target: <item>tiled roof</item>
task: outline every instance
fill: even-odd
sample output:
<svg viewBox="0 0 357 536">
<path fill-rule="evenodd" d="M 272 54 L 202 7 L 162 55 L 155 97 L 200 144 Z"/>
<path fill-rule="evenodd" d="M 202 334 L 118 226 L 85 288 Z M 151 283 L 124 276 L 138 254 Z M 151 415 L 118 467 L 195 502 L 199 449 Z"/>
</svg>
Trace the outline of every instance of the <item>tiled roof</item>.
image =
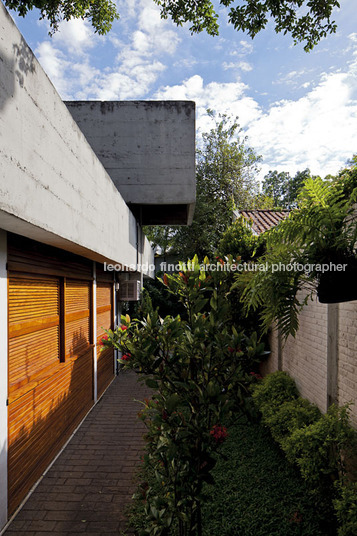
<svg viewBox="0 0 357 536">
<path fill-rule="evenodd" d="M 238 213 L 253 222 L 252 227 L 253 232 L 258 235 L 268 230 L 272 227 L 276 226 L 279 222 L 285 219 L 289 214 L 290 210 L 242 210 Z"/>
</svg>

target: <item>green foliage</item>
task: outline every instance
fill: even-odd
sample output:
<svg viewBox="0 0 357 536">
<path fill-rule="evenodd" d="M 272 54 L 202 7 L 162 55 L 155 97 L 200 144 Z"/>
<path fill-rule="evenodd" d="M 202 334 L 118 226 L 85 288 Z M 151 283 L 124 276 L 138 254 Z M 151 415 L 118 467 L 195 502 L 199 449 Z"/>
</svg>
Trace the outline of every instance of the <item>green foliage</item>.
<svg viewBox="0 0 357 536">
<path fill-rule="evenodd" d="M 223 457 L 219 458 L 213 472 L 216 485 L 206 490 L 208 498 L 203 508 L 203 536 L 234 536 L 238 535 L 251 536 L 327 536 L 320 526 L 324 520 L 324 510 L 318 501 L 311 501 L 308 487 L 294 468 L 283 457 L 271 438 L 268 431 L 258 424 L 242 423 L 231 428 L 229 438 L 222 448 Z"/>
<path fill-rule="evenodd" d="M 263 254 L 265 245 L 265 240 L 263 235 L 257 236 L 253 234 L 251 222 L 241 216 L 242 217 L 237 218 L 224 233 L 218 245 L 218 253 L 220 256 L 231 255 L 235 258 L 241 257 L 241 261 L 248 261 Z"/>
<path fill-rule="evenodd" d="M 105 34 L 111 29 L 113 21 L 119 18 L 116 8 L 116 4 L 111 0 L 50 0 L 5 0 L 5 5 L 9 8 L 15 10 L 19 15 L 24 17 L 30 11 L 34 8 L 39 8 L 41 15 L 41 19 L 46 18 L 50 23 L 52 34 L 57 30 L 59 24 L 62 20 L 79 19 L 88 19 L 91 23 L 95 31 L 100 34 Z"/>
<path fill-rule="evenodd" d="M 262 193 L 273 198 L 274 208 L 279 209 L 289 209 L 296 208 L 297 204 L 297 200 L 299 192 L 308 178 L 311 176 L 309 168 L 301 172 L 299 170 L 294 177 L 291 177 L 289 173 L 287 172 L 270 171 L 264 178 L 262 185 Z"/>
<path fill-rule="evenodd" d="M 299 195 L 299 209 L 292 211 L 289 217 L 267 233 L 267 251 L 259 261 L 268 268 L 254 273 L 248 273 L 238 277 L 236 285 L 242 289 L 242 299 L 246 311 L 260 309 L 262 329 L 266 332 L 275 321 L 284 336 L 295 335 L 298 328 L 298 316 L 301 309 L 307 302 L 323 279 L 321 272 L 321 266 L 326 263 L 347 264 L 353 272 L 357 267 L 355 249 L 357 238 L 357 219 L 352 217 L 357 196 L 357 173 L 354 167 L 344 171 L 333 181 L 324 181 L 319 178 L 308 178 Z M 298 292 L 305 289 L 304 297 L 300 300 Z"/>
<path fill-rule="evenodd" d="M 333 480 L 339 477 L 337 476 L 344 473 L 343 458 L 343 450 L 347 448 L 352 442 L 355 433 L 349 424 L 348 413 L 348 406 L 339 407 L 332 405 L 326 414 L 322 415 L 319 419 L 308 426 L 295 429 L 291 434 L 284 442 L 283 447 L 288 459 L 293 462 L 296 462 L 300 469 L 302 475 L 305 480 L 312 483 L 318 483 L 322 476 L 326 475 Z"/>
<path fill-rule="evenodd" d="M 218 254 L 222 257 L 232 255 L 235 259 L 239 259 L 243 262 L 248 262 L 261 255 L 265 250 L 265 239 L 264 234 L 257 236 L 253 234 L 251 221 L 241 216 L 235 220 L 231 226 L 226 230 L 221 239 L 218 246 Z M 235 287 L 230 290 L 227 296 L 230 306 L 230 313 L 233 324 L 239 326 L 247 331 L 253 331 L 257 329 L 259 325 L 259 318 L 257 310 L 246 315 L 242 311 L 241 297 L 242 292 L 239 288 Z M 234 282 L 234 274 L 228 276 L 232 286 Z"/>
<path fill-rule="evenodd" d="M 180 315 L 184 320 L 186 317 L 186 310 L 180 301 L 177 296 L 168 293 L 165 286 L 162 282 L 157 279 L 153 280 L 148 280 L 144 281 L 144 288 L 145 292 L 149 295 L 154 309 L 158 309 L 159 314 L 162 318 L 169 315 L 174 316 Z M 135 315 L 140 317 L 140 315 Z"/>
<path fill-rule="evenodd" d="M 334 502 L 337 518 L 340 526 L 338 530 L 338 536 L 355 536 L 357 533 L 357 482 L 347 482 L 346 484 L 338 486 L 339 496 Z"/>
<path fill-rule="evenodd" d="M 229 12 L 229 21 L 235 29 L 247 32 L 253 39 L 256 34 L 265 28 L 270 17 L 275 21 L 275 32 L 290 33 L 296 42 L 305 42 L 304 50 L 308 51 L 329 33 L 336 32 L 336 24 L 331 20 L 332 9 L 340 6 L 337 0 L 277 0 L 244 0 L 243 5 L 232 6 Z M 96 32 L 103 34 L 109 31 L 115 18 L 119 18 L 115 3 L 110 0 L 5 0 L 5 6 L 15 10 L 20 16 L 24 16 L 35 7 L 40 10 L 41 18 L 47 18 L 53 31 L 57 30 L 60 21 L 75 18 L 89 19 Z M 190 29 L 193 34 L 206 30 L 209 35 L 219 35 L 218 15 L 211 0 L 154 0 L 161 8 L 161 18 L 170 18 L 179 26 L 187 22 L 191 23 Z M 227 7 L 234 3 L 234 0 L 220 0 L 220 4 Z M 305 8 L 302 12 L 300 8 Z"/>
<path fill-rule="evenodd" d="M 253 399 L 255 404 L 264 416 L 264 420 L 272 416 L 280 407 L 283 403 L 297 400 L 299 395 L 295 382 L 286 372 L 280 371 L 275 372 L 275 373 L 267 375 L 261 383 L 256 386 L 253 392 Z"/>
<path fill-rule="evenodd" d="M 179 536 L 193 536 L 200 533 L 201 521 L 201 504 L 204 499 L 203 484 L 213 484 L 212 470 L 216 462 L 216 455 L 228 432 L 223 423 L 229 426 L 249 405 L 250 392 L 248 386 L 257 381 L 255 377 L 246 373 L 245 368 L 258 360 L 264 349 L 255 336 L 247 337 L 230 326 L 224 272 L 207 273 L 195 258 L 184 266 L 179 274 L 169 275 L 165 274 L 162 280 L 169 293 L 179 298 L 186 310 L 186 318 L 168 316 L 161 318 L 156 310 L 151 310 L 145 318 L 131 321 L 130 317 L 123 317 L 121 326 L 115 332 L 109 331 L 107 340 L 103 340 L 104 346 L 114 346 L 122 352 L 122 365 L 142 374 L 147 386 L 155 390 L 151 399 L 146 401 L 140 415 L 148 428 L 145 461 L 154 476 L 155 484 L 146 486 L 144 494 L 139 490 L 144 500 L 142 507 L 143 524 L 138 534 L 151 536 L 171 534 L 177 529 Z"/>
<path fill-rule="evenodd" d="M 279 443 L 283 444 L 284 440 L 294 431 L 310 425 L 321 417 L 321 413 L 318 408 L 305 399 L 300 397 L 286 402 L 285 402 L 273 412 L 262 409 L 263 417 L 262 422 L 268 426 L 274 439 Z"/>
<path fill-rule="evenodd" d="M 338 407 L 333 404 L 325 414 L 321 414 L 317 407 L 298 396 L 295 383 L 286 373 L 278 372 L 266 376 L 263 381 L 254 388 L 253 399 L 262 416 L 262 421 L 270 430 L 273 437 L 280 445 L 288 460 L 298 466 L 302 477 L 307 483 L 315 500 L 324 497 L 325 519 L 325 532 L 335 534 L 336 514 L 340 525 L 338 536 L 352 536 L 356 527 L 357 514 L 356 503 L 357 487 L 351 484 L 344 484 L 346 473 L 345 461 L 354 450 L 356 443 L 356 433 L 349 424 L 349 406 Z"/>
<path fill-rule="evenodd" d="M 269 20 L 273 19 L 276 32 L 290 33 L 296 42 L 305 42 L 304 51 L 310 51 L 325 35 L 336 32 L 336 24 L 331 20 L 332 10 L 340 7 L 338 0 L 245 0 L 236 5 L 235 0 L 220 0 L 220 4 L 226 7 L 232 6 L 229 12 L 229 21 L 235 29 L 247 32 L 250 37 L 254 38 L 259 32 L 265 28 Z M 162 8 L 162 16 L 166 19 L 169 15 L 178 26 L 186 22 L 191 23 L 190 31 L 196 33 L 205 30 L 211 35 L 218 35 L 218 16 L 214 9 L 212 0 L 203 0 L 199 2 L 192 0 L 154 0 Z"/>
<path fill-rule="evenodd" d="M 202 507 L 202 536 L 230 536 L 234 535 L 255 536 L 326 536 L 326 532 L 321 530 L 319 525 L 323 523 L 324 512 L 316 500 L 311 502 L 308 488 L 292 466 L 284 459 L 271 438 L 268 431 L 258 424 L 244 422 L 230 427 L 228 440 L 221 446 L 221 455 L 217 457 L 217 462 L 212 471 L 215 485 L 204 485 L 205 500 Z M 142 514 L 142 499 L 148 486 L 160 488 L 150 467 L 145 463 L 140 473 L 140 485 L 131 509 L 130 522 L 139 535 L 144 525 Z M 170 536 L 177 536 L 178 530 L 177 524 L 170 527 Z"/>
</svg>

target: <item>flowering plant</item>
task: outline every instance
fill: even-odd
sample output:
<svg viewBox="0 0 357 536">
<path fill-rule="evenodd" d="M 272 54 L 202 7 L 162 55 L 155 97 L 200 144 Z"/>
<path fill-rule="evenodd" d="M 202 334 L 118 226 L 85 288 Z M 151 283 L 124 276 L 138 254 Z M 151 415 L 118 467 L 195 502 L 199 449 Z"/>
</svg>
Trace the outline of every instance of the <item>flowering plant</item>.
<svg viewBox="0 0 357 536">
<path fill-rule="evenodd" d="M 210 434 L 214 440 L 217 444 L 223 443 L 228 436 L 227 428 L 224 426 L 218 425 L 214 425 L 211 431 L 210 430 Z"/>
<path fill-rule="evenodd" d="M 228 305 L 226 298 L 225 274 L 221 272 L 207 273 L 195 258 L 176 275 L 165 274 L 162 281 L 169 292 L 178 296 L 186 309 L 187 319 L 168 316 L 161 319 L 157 311 L 148 311 L 147 318 L 132 320 L 127 316 L 122 316 L 122 326 L 114 332 L 108 332 L 111 343 L 122 352 L 122 363 L 124 367 L 138 372 L 153 391 L 152 399 L 145 401 L 140 416 L 147 426 L 147 451 L 144 462 L 151 468 L 157 482 L 156 486 L 146 486 L 144 507 L 145 529 L 142 533 L 152 536 L 177 533 L 181 536 L 201 535 L 201 503 L 203 499 L 203 485 L 213 483 L 212 472 L 219 448 L 228 436 L 227 428 L 218 422 L 227 425 L 241 415 L 250 395 L 249 386 L 253 380 L 243 366 L 243 356 L 262 351 L 261 347 L 229 324 Z M 141 488 L 139 496 L 144 496 Z"/>
</svg>

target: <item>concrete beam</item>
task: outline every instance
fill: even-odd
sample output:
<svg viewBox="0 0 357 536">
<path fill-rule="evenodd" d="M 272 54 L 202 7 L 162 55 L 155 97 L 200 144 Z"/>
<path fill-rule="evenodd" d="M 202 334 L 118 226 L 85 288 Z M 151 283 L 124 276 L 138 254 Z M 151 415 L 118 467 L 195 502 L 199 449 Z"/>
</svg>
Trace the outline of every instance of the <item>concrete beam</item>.
<svg viewBox="0 0 357 536">
<path fill-rule="evenodd" d="M 122 102 L 74 101 L 66 103 L 69 110 L 118 189 L 127 203 L 134 206 L 137 213 L 142 206 L 142 224 L 191 224 L 195 199 L 195 103 L 190 101 L 132 101 Z"/>
</svg>

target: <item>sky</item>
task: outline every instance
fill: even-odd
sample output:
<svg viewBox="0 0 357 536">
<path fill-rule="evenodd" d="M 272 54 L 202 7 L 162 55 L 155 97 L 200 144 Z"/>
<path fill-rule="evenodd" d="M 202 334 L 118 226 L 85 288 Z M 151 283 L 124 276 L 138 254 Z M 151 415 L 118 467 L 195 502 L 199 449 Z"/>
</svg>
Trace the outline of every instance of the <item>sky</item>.
<svg viewBox="0 0 357 536">
<path fill-rule="evenodd" d="M 337 33 L 324 38 L 310 53 L 304 52 L 302 44 L 294 45 L 290 35 L 275 34 L 272 23 L 253 40 L 248 35 L 236 31 L 228 22 L 226 9 L 220 9 L 220 35 L 213 37 L 203 33 L 192 35 L 187 27 L 178 27 L 169 20 L 161 20 L 158 6 L 151 0 L 118 0 L 120 18 L 106 36 L 96 35 L 89 22 L 78 20 L 61 23 L 59 31 L 52 37 L 48 36 L 49 26 L 45 20 L 38 21 L 38 12 L 33 11 L 24 18 L 12 14 L 15 22 L 63 100 L 192 100 L 196 102 L 197 139 L 215 125 L 206 113 L 207 108 L 233 118 L 237 117 L 242 130 L 241 136 L 248 136 L 247 144 L 262 157 L 259 176 L 260 180 L 270 170 L 287 171 L 294 174 L 307 168 L 315 175 L 336 174 L 357 151 L 357 22 L 356 0 L 341 0 L 342 8 L 333 14 L 338 26 Z"/>
</svg>

